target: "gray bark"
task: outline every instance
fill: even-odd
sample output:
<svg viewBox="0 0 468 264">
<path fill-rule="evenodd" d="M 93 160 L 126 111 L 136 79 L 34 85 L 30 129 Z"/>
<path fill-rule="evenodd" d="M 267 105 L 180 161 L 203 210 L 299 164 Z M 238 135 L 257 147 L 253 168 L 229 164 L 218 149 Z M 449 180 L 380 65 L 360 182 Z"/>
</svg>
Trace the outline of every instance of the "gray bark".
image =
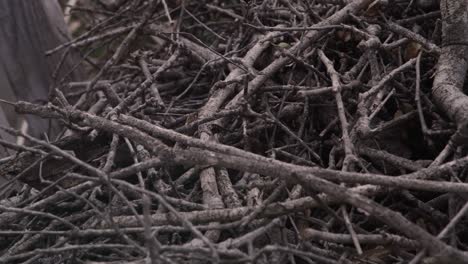
<svg viewBox="0 0 468 264">
<path fill-rule="evenodd" d="M 438 65 L 437 74 L 435 75 L 432 92 L 436 105 L 444 111 L 446 115 L 456 122 L 460 128 L 464 128 L 468 126 L 468 97 L 463 92 L 463 87 L 466 73 L 468 69 L 468 47 L 467 43 L 468 35 L 468 3 L 464 0 L 442 0 L 440 5 L 443 19 L 443 47 L 439 58 Z"/>
</svg>

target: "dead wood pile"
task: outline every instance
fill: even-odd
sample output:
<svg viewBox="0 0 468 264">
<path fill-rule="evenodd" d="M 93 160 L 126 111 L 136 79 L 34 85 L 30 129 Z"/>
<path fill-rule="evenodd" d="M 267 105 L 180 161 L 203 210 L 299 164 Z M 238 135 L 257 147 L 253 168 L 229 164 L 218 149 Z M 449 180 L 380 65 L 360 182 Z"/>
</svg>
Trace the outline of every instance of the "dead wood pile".
<svg viewBox="0 0 468 264">
<path fill-rule="evenodd" d="M 26 138 L 27 145 L 0 143 L 18 153 L 1 161 L 0 172 L 12 180 L 0 187 L 0 263 L 468 263 L 466 217 L 468 188 L 467 178 L 468 99 L 463 90 L 468 61 L 468 3 L 462 0 L 456 1 L 363 0 L 191 1 L 163 1 L 122 0 L 118 1 L 80 1 L 71 8 L 70 26 L 75 33 L 72 40 L 48 52 L 79 51 L 81 59 L 76 66 L 88 72 L 89 79 L 73 83 L 63 78 L 51 93 L 48 105 L 14 102 L 16 111 L 59 121 L 65 129 L 56 139 L 39 140 L 12 129 L 8 132 Z"/>
</svg>

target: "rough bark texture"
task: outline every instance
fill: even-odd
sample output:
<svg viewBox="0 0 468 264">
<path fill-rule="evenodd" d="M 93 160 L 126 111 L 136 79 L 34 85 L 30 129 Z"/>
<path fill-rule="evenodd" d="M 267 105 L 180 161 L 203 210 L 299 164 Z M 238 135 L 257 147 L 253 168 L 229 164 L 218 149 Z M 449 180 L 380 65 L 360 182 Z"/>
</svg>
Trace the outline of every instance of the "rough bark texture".
<svg viewBox="0 0 468 264">
<path fill-rule="evenodd" d="M 75 263 L 76 259 L 88 263 L 237 263 L 241 264 L 296 263 L 360 264 L 369 263 L 468 263 L 468 228 L 462 221 L 468 213 L 468 150 L 467 99 L 463 91 L 467 69 L 467 1 L 435 1 L 314 0 L 191 1 L 137 0 L 69 0 L 67 21 L 77 37 L 49 51 L 53 55 L 80 50 L 90 75 L 83 80 L 58 84 L 59 88 L 72 89 L 71 93 L 51 93 L 47 106 L 18 101 L 14 104 L 16 112 L 59 121 L 67 127 L 67 134 L 57 141 L 50 142 L 19 133 L 29 145 L 0 143 L 18 153 L 0 160 L 0 174 L 16 177 L 23 191 L 11 191 L 9 182 L 0 186 L 0 263 Z M 3 2 L 11 5 L 1 32 L 17 37 L 0 47 L 19 46 L 30 38 L 32 50 L 46 42 L 32 27 L 53 32 L 43 25 L 33 25 L 36 15 L 47 13 L 49 2 L 37 1 Z M 36 54 L 19 54 L 13 50 L 1 55 L 14 63 L 10 75 L 26 76 L 33 66 L 23 65 L 44 59 Z M 31 77 L 38 85 L 36 97 L 48 92 L 50 67 L 43 67 Z M 28 97 L 29 80 L 16 78 L 26 88 L 18 96 Z"/>
<path fill-rule="evenodd" d="M 463 127 L 468 126 L 468 97 L 463 92 L 465 77 L 468 67 L 468 5 L 467 1 L 461 0 L 442 0 L 440 4 L 442 15 L 442 19 L 443 45 L 437 68 L 437 74 L 435 75 L 432 92 L 435 102 L 450 118 L 456 122 L 459 127 Z"/>
</svg>

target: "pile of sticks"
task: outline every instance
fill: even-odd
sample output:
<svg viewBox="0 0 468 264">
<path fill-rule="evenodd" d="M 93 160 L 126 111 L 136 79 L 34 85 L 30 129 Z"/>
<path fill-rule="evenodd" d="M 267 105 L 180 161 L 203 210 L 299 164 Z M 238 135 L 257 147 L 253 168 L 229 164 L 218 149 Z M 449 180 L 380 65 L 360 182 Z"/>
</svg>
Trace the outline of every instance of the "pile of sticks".
<svg viewBox="0 0 468 264">
<path fill-rule="evenodd" d="M 21 102 L 12 103 L 18 113 L 34 115 L 61 123 L 64 131 L 55 138 L 44 141 L 7 127 L 3 130 L 25 139 L 27 145 L 1 144 L 16 151 L 15 155 L 1 159 L 0 172 L 11 180 L 0 187 L 0 263 L 434 263 L 468 263 L 465 217 L 468 191 L 467 175 L 468 99 L 463 92 L 464 77 L 468 66 L 468 7 L 466 1 L 412 1 L 406 0 L 268 1 L 80 1 L 66 11 L 72 15 L 68 20 L 77 26 L 72 40 L 49 51 L 47 56 L 59 51 L 79 52 L 82 56 L 76 68 L 87 72 L 90 79 L 72 83 L 64 77 L 50 94 L 50 103 L 43 105 Z"/>
</svg>

